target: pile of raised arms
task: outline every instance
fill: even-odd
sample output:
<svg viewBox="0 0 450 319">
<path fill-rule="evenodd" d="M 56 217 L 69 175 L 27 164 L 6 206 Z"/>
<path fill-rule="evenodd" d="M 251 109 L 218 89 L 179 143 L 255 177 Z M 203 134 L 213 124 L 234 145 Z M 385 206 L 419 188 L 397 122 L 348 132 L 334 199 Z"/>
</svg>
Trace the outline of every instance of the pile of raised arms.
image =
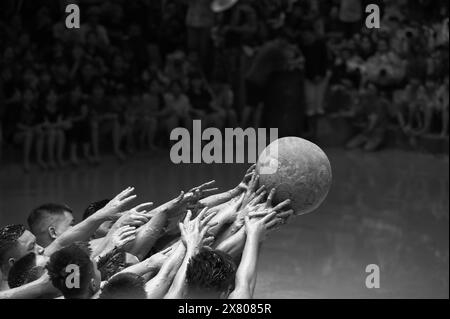
<svg viewBox="0 0 450 319">
<path fill-rule="evenodd" d="M 217 194 L 217 188 L 213 188 L 214 180 L 181 193 L 175 198 L 155 208 L 152 203 L 142 203 L 131 209 L 126 209 L 136 198 L 134 187 L 129 187 L 110 200 L 104 200 L 90 204 L 85 211 L 81 222 L 74 225 L 72 212 L 69 207 L 57 204 L 45 204 L 33 210 L 28 218 L 29 230 L 23 225 L 10 225 L 0 228 L 0 298 L 67 298 L 88 299 L 92 298 L 115 299 L 202 298 L 253 298 L 256 281 L 256 269 L 260 245 L 267 234 L 286 222 L 293 213 L 289 199 L 274 206 L 272 202 L 276 190 L 258 187 L 258 177 L 252 165 L 248 170 L 239 185 L 228 191 Z"/>
</svg>

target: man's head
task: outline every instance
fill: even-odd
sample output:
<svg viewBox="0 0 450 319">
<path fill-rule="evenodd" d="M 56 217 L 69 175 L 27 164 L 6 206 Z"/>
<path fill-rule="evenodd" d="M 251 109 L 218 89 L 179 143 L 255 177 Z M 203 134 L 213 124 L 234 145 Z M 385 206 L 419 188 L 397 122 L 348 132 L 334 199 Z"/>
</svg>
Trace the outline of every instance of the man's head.
<svg viewBox="0 0 450 319">
<path fill-rule="evenodd" d="M 103 281 L 109 280 L 112 277 L 117 273 L 121 271 L 127 267 L 126 256 L 125 252 L 121 251 L 117 249 L 113 249 L 112 251 L 99 259 L 97 263 L 97 266 L 101 274 L 101 277 Z"/>
<path fill-rule="evenodd" d="M 75 243 L 65 247 L 51 255 L 50 259 L 46 267 L 48 271 L 50 279 L 54 287 L 60 290 L 66 299 L 89 299 L 100 289 L 101 276 L 95 261 L 91 259 L 91 251 L 87 243 Z"/>
<path fill-rule="evenodd" d="M 198 254 L 191 258 L 187 267 L 186 278 L 188 285 L 188 292 L 191 297 L 198 298 L 210 298 L 227 297 L 234 288 L 235 280 L 235 276 L 237 268 L 230 255 L 223 253 L 223 252 L 205 247 Z"/>
<path fill-rule="evenodd" d="M 8 279 L 8 284 L 10 288 L 15 288 L 36 280 L 44 274 L 45 270 L 45 264 L 49 257 L 36 255 L 34 252 L 30 252 L 16 262 L 15 262 L 9 272 Z"/>
<path fill-rule="evenodd" d="M 122 273 L 116 275 L 110 279 L 104 287 L 103 286 L 102 292 L 99 298 L 102 299 L 146 299 L 147 295 L 145 289 L 145 284 L 144 280 L 141 276 L 131 273 Z"/>
<path fill-rule="evenodd" d="M 39 245 L 46 247 L 64 232 L 69 229 L 74 225 L 74 218 L 71 210 L 68 206 L 59 204 L 47 203 L 49 204 L 44 204 L 32 210 L 27 220 L 30 230 L 36 237 Z"/>
<path fill-rule="evenodd" d="M 103 208 L 110 200 L 109 199 L 105 199 L 103 200 L 97 201 L 90 204 L 89 205 L 85 210 L 83 214 L 83 220 L 87 219 L 89 217 L 95 213 L 97 211 Z M 93 237 L 96 238 L 101 238 L 105 236 L 106 236 L 113 224 L 113 222 L 109 221 L 105 221 L 107 222 L 102 223 L 99 228 L 95 232 Z"/>
<path fill-rule="evenodd" d="M 36 243 L 36 237 L 22 225 L 8 225 L 0 229 L 0 268 L 3 274 L 4 278 L 8 278 L 9 271 L 15 262 L 27 254 L 33 251 L 37 255 L 43 255 L 44 249 Z"/>
</svg>

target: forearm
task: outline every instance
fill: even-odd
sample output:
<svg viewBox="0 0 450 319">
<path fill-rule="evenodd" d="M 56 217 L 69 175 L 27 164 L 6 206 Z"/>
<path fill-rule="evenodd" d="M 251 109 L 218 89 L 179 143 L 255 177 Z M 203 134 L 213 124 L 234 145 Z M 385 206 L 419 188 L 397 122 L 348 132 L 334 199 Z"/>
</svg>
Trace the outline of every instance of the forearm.
<svg viewBox="0 0 450 319">
<path fill-rule="evenodd" d="M 180 299 L 184 297 L 185 291 L 186 273 L 189 261 L 198 251 L 190 247 L 189 247 L 186 252 L 184 259 L 181 265 L 178 270 L 178 271 L 168 292 L 164 297 L 166 299 Z"/>
<path fill-rule="evenodd" d="M 164 297 L 168 290 L 179 268 L 182 263 L 185 256 L 186 250 L 183 244 L 180 243 L 176 249 L 167 260 L 163 265 L 157 275 L 146 284 L 145 289 L 147 293 L 147 299 L 159 299 Z"/>
<path fill-rule="evenodd" d="M 34 281 L 19 287 L 0 292 L 0 299 L 36 299 L 45 297 L 48 298 L 53 298 L 62 294 L 48 282 L 43 283 L 39 280 Z"/>
<path fill-rule="evenodd" d="M 218 194 L 215 194 L 200 200 L 199 203 L 205 207 L 213 207 L 224 203 L 239 195 L 241 193 L 241 189 L 235 188 L 226 192 Z"/>
<path fill-rule="evenodd" d="M 242 256 L 241 262 L 236 273 L 236 287 L 249 287 L 250 291 L 254 289 L 252 286 L 256 281 L 256 270 L 258 257 L 259 245 L 259 236 L 255 234 L 250 234 L 252 235 L 247 235 L 247 238 Z"/>
<path fill-rule="evenodd" d="M 219 243 L 218 244 L 216 248 L 216 249 L 228 254 L 233 257 L 233 259 L 237 258 L 242 252 L 244 248 L 245 241 L 246 235 L 245 228 L 242 228 L 232 236 Z"/>
<path fill-rule="evenodd" d="M 169 216 L 175 211 L 179 210 L 183 205 L 184 203 L 183 199 L 185 196 L 184 192 L 177 197 L 155 208 L 149 212 L 148 213 L 149 216 L 154 216 L 161 213 L 165 213 Z"/>
<path fill-rule="evenodd" d="M 166 212 L 162 211 L 153 216 L 149 222 L 142 226 L 137 230 L 136 238 L 131 248 L 128 252 L 136 256 L 140 261 L 146 256 L 157 240 L 163 233 L 168 221 Z"/>
<path fill-rule="evenodd" d="M 215 241 L 218 245 L 226 241 L 230 238 L 231 238 L 241 229 L 242 225 L 237 225 L 237 223 L 236 222 L 232 222 L 223 232 L 221 232 L 219 236 L 216 236 Z"/>
<path fill-rule="evenodd" d="M 153 265 L 149 259 L 146 259 L 146 260 L 126 268 L 118 273 L 133 273 L 140 276 L 145 277 L 143 278 L 147 277 L 146 280 L 147 281 L 152 277 L 160 270 L 157 266 Z"/>
<path fill-rule="evenodd" d="M 88 241 L 98 228 L 105 220 L 94 214 L 89 217 L 72 228 L 62 234 L 45 249 L 45 254 L 49 256 L 54 252 L 66 246 L 78 241 Z"/>
</svg>

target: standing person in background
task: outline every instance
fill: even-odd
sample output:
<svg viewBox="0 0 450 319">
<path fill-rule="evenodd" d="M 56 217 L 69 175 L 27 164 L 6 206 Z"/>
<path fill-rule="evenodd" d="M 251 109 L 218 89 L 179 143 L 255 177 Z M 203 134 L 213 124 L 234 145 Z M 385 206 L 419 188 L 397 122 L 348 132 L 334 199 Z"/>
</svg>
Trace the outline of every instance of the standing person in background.
<svg viewBox="0 0 450 319">
<path fill-rule="evenodd" d="M 72 165 L 76 166 L 79 164 L 78 157 L 78 151 L 81 145 L 83 157 L 89 162 L 93 162 L 93 159 L 90 153 L 90 147 L 89 143 L 90 139 L 90 122 L 88 117 L 89 111 L 84 97 L 80 85 L 75 85 L 67 95 L 64 104 L 66 116 L 69 122 L 69 128 L 67 132 L 67 139 L 70 149 L 70 161 Z"/>
<path fill-rule="evenodd" d="M 63 113 L 61 110 L 57 93 L 53 89 L 46 94 L 44 98 L 43 125 L 43 129 L 46 141 L 48 156 L 48 168 L 54 168 L 58 165 L 60 167 L 64 167 L 63 154 L 65 146 L 65 134 L 64 132 L 67 127 L 63 117 Z"/>
<path fill-rule="evenodd" d="M 106 131 L 112 135 L 113 149 L 115 156 L 121 161 L 125 159 L 125 157 L 120 148 L 120 129 L 119 116 L 115 110 L 111 108 L 111 102 L 106 98 L 104 88 L 102 84 L 98 83 L 92 88 L 92 96 L 88 103 L 92 117 L 91 124 L 91 139 L 94 161 L 98 163 L 101 161 L 100 154 L 100 138 L 102 132 Z"/>
<path fill-rule="evenodd" d="M 329 76 L 328 69 L 329 59 L 327 46 L 324 40 L 318 36 L 313 27 L 307 26 L 303 31 L 301 48 L 304 55 L 305 63 L 305 79 L 304 84 L 306 104 L 306 114 L 308 118 L 309 131 L 315 136 L 317 116 L 324 114 L 323 104 L 325 94 L 328 84 Z"/>
<path fill-rule="evenodd" d="M 188 6 L 186 19 L 187 33 L 187 45 L 189 50 L 197 52 L 202 62 L 202 67 L 204 71 L 208 69 L 211 37 L 211 30 L 214 24 L 214 20 L 215 18 L 214 13 L 211 9 L 211 0 L 187 0 Z"/>
<path fill-rule="evenodd" d="M 23 148 L 23 166 L 26 173 L 31 169 L 30 162 L 30 157 L 33 144 L 36 148 L 36 163 L 42 168 L 46 168 L 46 165 L 43 160 L 43 146 L 44 138 L 42 128 L 42 122 L 36 104 L 36 94 L 30 89 L 25 89 L 21 102 L 18 106 L 19 108 L 13 135 L 13 140 L 15 144 L 20 144 Z"/>
<path fill-rule="evenodd" d="M 363 10 L 361 0 L 341 0 L 339 11 L 339 18 L 342 23 L 344 31 L 344 35 L 349 39 L 354 34 L 360 30 L 361 26 L 362 16 Z"/>
</svg>

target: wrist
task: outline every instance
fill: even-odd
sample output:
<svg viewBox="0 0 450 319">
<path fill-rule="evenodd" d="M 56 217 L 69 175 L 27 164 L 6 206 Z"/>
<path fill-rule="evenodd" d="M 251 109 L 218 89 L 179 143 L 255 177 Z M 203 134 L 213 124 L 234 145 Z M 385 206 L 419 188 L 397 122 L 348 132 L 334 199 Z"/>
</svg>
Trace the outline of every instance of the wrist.
<svg viewBox="0 0 450 319">
<path fill-rule="evenodd" d="M 200 249 L 200 246 L 198 245 L 190 245 L 188 244 L 187 250 L 187 254 L 191 257 L 192 257 L 199 253 Z"/>
<path fill-rule="evenodd" d="M 146 261 L 145 265 L 147 270 L 149 271 L 147 272 L 155 272 L 159 270 L 159 267 L 150 259 L 152 258 L 148 258 Z"/>
<path fill-rule="evenodd" d="M 237 186 L 231 190 L 230 189 L 229 194 L 231 197 L 235 197 L 241 194 L 242 191 L 244 191 L 239 185 Z"/>
<path fill-rule="evenodd" d="M 251 242 L 252 241 L 259 242 L 259 238 L 261 237 L 261 232 L 256 230 L 249 230 L 251 231 L 247 231 L 247 240 Z"/>
</svg>

